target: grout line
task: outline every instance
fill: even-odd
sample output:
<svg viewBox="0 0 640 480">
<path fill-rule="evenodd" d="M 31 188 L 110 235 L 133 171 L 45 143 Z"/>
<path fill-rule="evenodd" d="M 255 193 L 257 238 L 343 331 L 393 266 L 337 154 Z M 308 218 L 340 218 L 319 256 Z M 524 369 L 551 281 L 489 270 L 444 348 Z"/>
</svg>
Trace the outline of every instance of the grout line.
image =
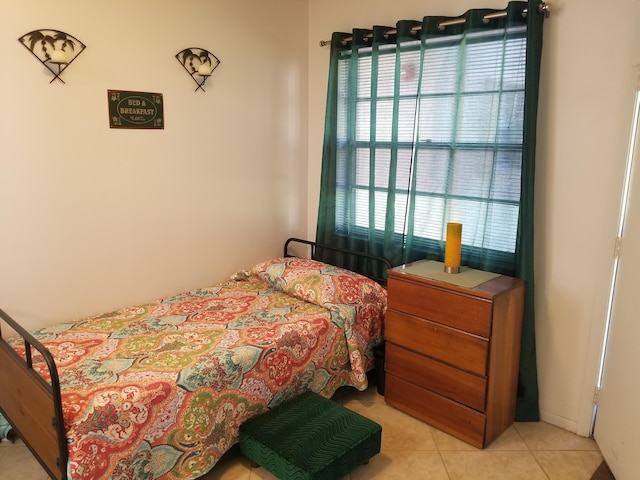
<svg viewBox="0 0 640 480">
<path fill-rule="evenodd" d="M 430 425 L 430 430 L 432 434 L 432 437 L 436 446 L 437 451 L 443 466 L 443 468 L 447 476 L 447 479 L 451 480 L 451 476 L 449 470 L 442 454 L 442 452 L 438 443 L 433 436 L 433 432 L 431 427 Z"/>
<path fill-rule="evenodd" d="M 513 427 L 517 434 L 520 439 L 527 449 L 527 451 L 533 458 L 535 462 L 548 480 L 551 480 L 548 473 L 540 462 L 532 449 L 522 434 L 517 427 L 516 423 L 514 421 Z"/>
</svg>

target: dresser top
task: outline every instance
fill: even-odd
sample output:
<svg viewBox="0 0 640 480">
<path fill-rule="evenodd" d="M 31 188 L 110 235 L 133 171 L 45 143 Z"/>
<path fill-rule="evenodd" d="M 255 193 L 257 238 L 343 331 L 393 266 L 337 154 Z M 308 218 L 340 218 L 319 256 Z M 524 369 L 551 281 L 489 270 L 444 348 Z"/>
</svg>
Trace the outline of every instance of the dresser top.
<svg viewBox="0 0 640 480">
<path fill-rule="evenodd" d="M 396 267 L 388 271 L 388 277 L 409 280 L 434 286 L 481 296 L 490 297 L 500 293 L 525 284 L 523 280 L 516 278 L 466 267 L 462 267 L 460 273 L 456 274 L 444 273 L 444 263 L 430 260 L 421 260 Z"/>
</svg>

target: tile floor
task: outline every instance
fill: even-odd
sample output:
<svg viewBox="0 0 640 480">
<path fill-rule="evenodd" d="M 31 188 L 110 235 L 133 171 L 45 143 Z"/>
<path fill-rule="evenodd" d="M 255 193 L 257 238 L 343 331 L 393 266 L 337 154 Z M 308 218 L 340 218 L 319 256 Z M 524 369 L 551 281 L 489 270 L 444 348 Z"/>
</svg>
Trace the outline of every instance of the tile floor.
<svg viewBox="0 0 640 480">
<path fill-rule="evenodd" d="M 383 480 L 520 480 L 589 480 L 602 462 L 602 456 L 594 440 L 577 436 L 544 422 L 516 423 L 487 448 L 483 450 L 477 449 L 386 405 L 382 396 L 373 387 L 365 392 L 358 392 L 352 389 L 341 389 L 333 399 L 381 424 L 383 429 L 381 453 L 373 458 L 367 465 L 360 466 L 348 476 L 348 480 L 378 479 Z M 13 480 L 47 480 L 47 476 L 25 446 L 18 441 L 15 445 L 5 441 L 0 443 L 0 477 Z M 275 480 L 274 476 L 259 467 L 255 468 L 234 448 L 201 480 Z"/>
</svg>

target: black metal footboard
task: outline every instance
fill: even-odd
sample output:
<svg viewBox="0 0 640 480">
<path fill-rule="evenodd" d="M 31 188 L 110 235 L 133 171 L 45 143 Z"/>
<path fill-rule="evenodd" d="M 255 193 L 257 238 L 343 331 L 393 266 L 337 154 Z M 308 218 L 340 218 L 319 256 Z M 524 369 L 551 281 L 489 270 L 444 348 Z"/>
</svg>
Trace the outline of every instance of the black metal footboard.
<svg viewBox="0 0 640 480">
<path fill-rule="evenodd" d="M 2 336 L 2 327 L 8 327 L 16 332 L 23 342 L 26 354 L 23 358 L 4 338 L 0 339 L 0 412 L 12 426 L 35 456 L 42 466 L 53 479 L 66 480 L 68 455 L 62 408 L 59 378 L 54 360 L 50 352 L 34 337 L 0 308 L 0 337 Z M 33 367 L 34 357 L 45 362 L 50 376 L 49 382 L 41 377 Z"/>
</svg>

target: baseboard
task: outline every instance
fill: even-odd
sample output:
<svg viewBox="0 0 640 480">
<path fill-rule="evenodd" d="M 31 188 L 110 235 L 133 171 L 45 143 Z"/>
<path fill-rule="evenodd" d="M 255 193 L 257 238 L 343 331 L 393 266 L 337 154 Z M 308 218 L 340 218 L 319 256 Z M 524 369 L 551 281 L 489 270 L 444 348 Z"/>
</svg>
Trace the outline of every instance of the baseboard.
<svg viewBox="0 0 640 480">
<path fill-rule="evenodd" d="M 577 422 L 558 415 L 553 414 L 548 412 L 540 411 L 540 416 L 541 420 L 547 423 L 551 424 L 575 434 L 578 434 Z"/>
</svg>

